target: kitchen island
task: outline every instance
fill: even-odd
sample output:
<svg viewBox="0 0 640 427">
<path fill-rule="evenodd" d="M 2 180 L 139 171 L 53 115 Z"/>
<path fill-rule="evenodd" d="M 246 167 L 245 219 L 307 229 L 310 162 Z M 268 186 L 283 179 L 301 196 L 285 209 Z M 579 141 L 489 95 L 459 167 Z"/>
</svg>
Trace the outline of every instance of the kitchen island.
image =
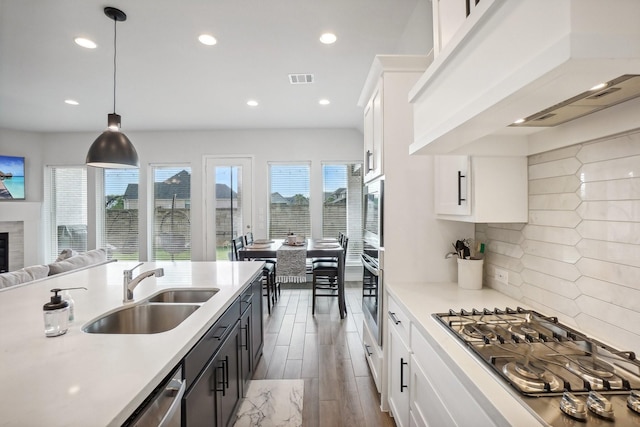
<svg viewBox="0 0 640 427">
<path fill-rule="evenodd" d="M 148 277 L 134 289 L 134 303 L 165 289 L 203 288 L 220 290 L 174 329 L 159 334 L 91 334 L 81 331 L 84 325 L 106 313 L 123 306 L 123 270 L 133 268 L 138 262 L 115 262 L 30 283 L 0 292 L 0 319 L 3 329 L 0 341 L 0 382 L 3 386 L 0 398 L 0 426 L 120 426 L 174 368 L 230 305 L 261 272 L 263 262 L 148 262 L 135 270 L 134 275 L 161 267 L 164 271 L 164 277 Z M 42 305 L 50 300 L 51 288 L 86 287 L 87 290 L 72 290 L 71 294 L 75 302 L 75 319 L 66 334 L 52 338 L 45 337 Z"/>
</svg>

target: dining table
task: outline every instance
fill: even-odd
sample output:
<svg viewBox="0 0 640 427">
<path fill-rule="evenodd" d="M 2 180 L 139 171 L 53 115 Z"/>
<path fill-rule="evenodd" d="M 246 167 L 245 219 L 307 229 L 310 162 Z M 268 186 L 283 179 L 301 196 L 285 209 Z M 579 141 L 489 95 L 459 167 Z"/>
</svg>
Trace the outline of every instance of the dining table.
<svg viewBox="0 0 640 427">
<path fill-rule="evenodd" d="M 338 296 L 340 316 L 343 319 L 346 315 L 346 307 L 344 287 L 344 272 L 345 270 L 343 248 L 336 239 L 326 239 L 328 238 L 316 239 L 312 238 L 289 246 L 285 239 L 257 239 L 251 244 L 247 245 L 243 248 L 238 250 L 238 254 L 239 260 L 266 259 L 277 259 L 277 250 L 283 246 L 302 247 L 306 247 L 306 258 L 337 258 L 338 262 Z"/>
</svg>

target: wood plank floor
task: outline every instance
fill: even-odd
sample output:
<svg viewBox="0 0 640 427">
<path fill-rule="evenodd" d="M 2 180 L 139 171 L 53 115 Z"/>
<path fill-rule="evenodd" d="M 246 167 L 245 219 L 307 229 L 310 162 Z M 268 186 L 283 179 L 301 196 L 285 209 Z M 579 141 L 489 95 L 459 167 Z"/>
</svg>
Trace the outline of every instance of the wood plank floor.
<svg viewBox="0 0 640 427">
<path fill-rule="evenodd" d="M 265 313 L 264 321 L 265 335 L 264 352 L 254 375 L 254 379 L 303 379 L 305 384 L 303 410 L 303 427 L 350 427 L 395 426 L 393 419 L 386 413 L 380 411 L 380 398 L 369 372 L 361 342 L 363 315 L 361 307 L 361 282 L 348 282 L 345 287 L 347 314 L 345 319 L 340 320 L 336 298 L 317 298 L 316 315 L 311 315 L 312 295 L 310 287 L 282 288 L 281 295 L 270 316 Z"/>
</svg>

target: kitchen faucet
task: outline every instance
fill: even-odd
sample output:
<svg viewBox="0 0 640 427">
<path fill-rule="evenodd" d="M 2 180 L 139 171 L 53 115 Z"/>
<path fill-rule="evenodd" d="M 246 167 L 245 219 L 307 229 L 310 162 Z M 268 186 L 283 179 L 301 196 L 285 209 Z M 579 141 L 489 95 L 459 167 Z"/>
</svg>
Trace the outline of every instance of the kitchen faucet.
<svg viewBox="0 0 640 427">
<path fill-rule="evenodd" d="M 129 270 L 123 270 L 123 302 L 126 303 L 133 301 L 133 291 L 140 282 L 146 278 L 152 276 L 161 277 L 165 274 L 163 268 L 158 268 L 154 270 L 151 270 L 140 273 L 139 275 L 132 279 L 132 275 L 134 270 L 144 263 L 140 263 Z"/>
</svg>

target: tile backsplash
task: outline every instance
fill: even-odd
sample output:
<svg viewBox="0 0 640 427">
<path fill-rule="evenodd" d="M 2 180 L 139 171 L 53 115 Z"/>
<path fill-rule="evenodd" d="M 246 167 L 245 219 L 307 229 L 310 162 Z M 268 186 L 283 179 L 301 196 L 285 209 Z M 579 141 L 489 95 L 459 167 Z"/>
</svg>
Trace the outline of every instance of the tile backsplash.
<svg viewBox="0 0 640 427">
<path fill-rule="evenodd" d="M 560 320 L 618 348 L 640 352 L 640 226 L 640 132 L 594 142 L 579 144 L 535 155 L 529 157 L 529 222 L 525 224 L 476 224 L 476 239 L 487 243 L 483 284 L 515 298 L 545 314 L 558 316 Z M 508 285 L 495 280 L 495 268 L 508 271 Z"/>
</svg>

